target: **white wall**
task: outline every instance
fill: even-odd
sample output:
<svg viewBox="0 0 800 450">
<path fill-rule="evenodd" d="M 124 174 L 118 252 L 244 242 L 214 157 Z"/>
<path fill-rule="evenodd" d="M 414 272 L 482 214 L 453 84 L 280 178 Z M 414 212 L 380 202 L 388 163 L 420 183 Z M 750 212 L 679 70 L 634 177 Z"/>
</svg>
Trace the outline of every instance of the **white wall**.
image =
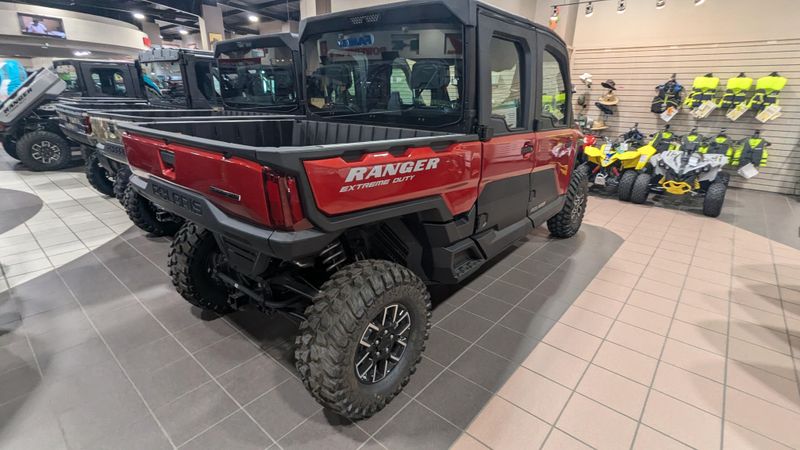
<svg viewBox="0 0 800 450">
<path fill-rule="evenodd" d="M 626 13 L 617 15 L 615 1 L 594 3 L 594 16 L 588 18 L 584 16 L 583 5 L 579 6 L 573 46 L 578 49 L 632 47 L 658 45 L 696 44 L 789 39 L 800 37 L 800 0 L 708 0 L 700 6 L 694 6 L 692 0 L 667 0 L 667 6 L 659 11 L 654 7 L 655 1 L 645 0 L 629 0 Z"/>
<path fill-rule="evenodd" d="M 37 46 L 46 41 L 51 47 L 62 48 L 79 48 L 87 50 L 95 50 L 107 52 L 115 51 L 122 55 L 134 55 L 145 48 L 143 38 L 147 36 L 135 26 L 128 23 L 102 17 L 45 7 L 22 4 L 0 2 L 0 42 L 16 45 L 26 45 Z M 17 16 L 18 12 L 61 18 L 64 23 L 64 27 L 67 39 L 47 38 L 22 35 Z"/>
</svg>

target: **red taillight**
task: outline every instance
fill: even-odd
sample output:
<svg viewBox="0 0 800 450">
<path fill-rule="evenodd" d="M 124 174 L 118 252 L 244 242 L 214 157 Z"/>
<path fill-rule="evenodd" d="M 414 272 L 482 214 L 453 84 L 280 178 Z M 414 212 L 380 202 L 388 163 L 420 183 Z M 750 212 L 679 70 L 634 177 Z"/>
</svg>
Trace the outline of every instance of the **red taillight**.
<svg viewBox="0 0 800 450">
<path fill-rule="evenodd" d="M 268 169 L 264 169 L 264 179 L 267 198 L 267 204 L 270 221 L 272 226 L 278 229 L 290 230 L 296 229 L 296 225 L 304 219 L 302 208 L 295 178 L 293 177 L 282 175 Z"/>
</svg>

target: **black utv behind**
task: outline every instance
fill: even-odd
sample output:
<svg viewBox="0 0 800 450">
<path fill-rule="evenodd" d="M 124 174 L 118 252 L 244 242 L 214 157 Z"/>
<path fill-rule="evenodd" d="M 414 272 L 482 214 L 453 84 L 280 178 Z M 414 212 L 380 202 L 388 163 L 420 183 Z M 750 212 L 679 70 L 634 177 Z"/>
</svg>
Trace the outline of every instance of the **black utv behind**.
<svg viewBox="0 0 800 450">
<path fill-rule="evenodd" d="M 40 69 L 27 79 L 22 86 L 0 105 L 0 134 L 5 152 L 35 171 L 61 169 L 70 163 L 74 144 L 70 142 L 59 127 L 54 106 L 56 99 L 75 105 L 88 105 L 112 103 L 122 106 L 146 102 L 134 63 L 127 62 L 92 61 L 67 59 L 54 62 L 53 70 Z"/>
</svg>

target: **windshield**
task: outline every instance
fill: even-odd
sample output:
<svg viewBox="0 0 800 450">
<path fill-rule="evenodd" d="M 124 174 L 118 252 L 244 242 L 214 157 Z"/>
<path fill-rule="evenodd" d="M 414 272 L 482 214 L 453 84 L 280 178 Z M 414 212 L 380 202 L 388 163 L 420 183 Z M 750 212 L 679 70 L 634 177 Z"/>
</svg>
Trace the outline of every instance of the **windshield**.
<svg viewBox="0 0 800 450">
<path fill-rule="evenodd" d="M 224 105 L 228 107 L 241 109 L 264 108 L 287 108 L 296 106 L 298 101 L 293 58 L 290 48 L 285 47 L 268 47 L 237 50 L 221 53 L 217 60 L 219 70 L 221 94 Z"/>
<path fill-rule="evenodd" d="M 145 90 L 148 100 L 152 103 L 159 104 L 180 105 L 182 106 L 186 104 L 186 93 L 180 64 L 178 62 L 166 61 L 161 61 L 157 62 L 147 62 L 141 64 L 142 74 L 145 86 Z"/>
<path fill-rule="evenodd" d="M 310 37 L 303 45 L 309 111 L 324 116 L 357 116 L 359 121 L 421 126 L 440 126 L 457 122 L 461 119 L 463 108 L 462 94 L 463 52 L 462 26 L 457 24 L 425 24 L 403 25 L 385 25 L 379 30 L 349 33 L 332 32 Z"/>
</svg>

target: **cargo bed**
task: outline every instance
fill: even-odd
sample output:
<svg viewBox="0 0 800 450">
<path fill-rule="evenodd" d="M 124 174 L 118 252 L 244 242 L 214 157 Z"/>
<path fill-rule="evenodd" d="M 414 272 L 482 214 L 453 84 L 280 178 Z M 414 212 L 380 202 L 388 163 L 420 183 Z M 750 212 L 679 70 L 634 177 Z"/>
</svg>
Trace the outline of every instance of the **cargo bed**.
<svg viewBox="0 0 800 450">
<path fill-rule="evenodd" d="M 91 129 L 88 116 L 87 111 L 92 110 L 104 110 L 119 109 L 123 108 L 131 110 L 136 109 L 153 109 L 146 101 L 139 99 L 115 99 L 123 101 L 88 99 L 60 101 L 54 106 L 58 117 L 59 127 L 66 137 L 79 144 L 90 146 L 94 145 L 91 136 Z"/>
<path fill-rule="evenodd" d="M 101 158 L 107 158 L 118 163 L 127 164 L 121 138 L 116 125 L 120 122 L 148 122 L 157 121 L 161 122 L 190 120 L 195 121 L 202 121 L 239 120 L 243 119 L 254 120 L 282 118 L 289 118 L 294 117 L 289 115 L 280 115 L 251 111 L 237 111 L 214 109 L 115 109 L 111 110 L 88 110 L 93 138 L 96 142 L 95 147 L 101 159 L 101 163 L 109 170 L 115 171 L 115 167 Z"/>
<path fill-rule="evenodd" d="M 477 140 L 477 136 L 404 128 L 290 118 L 271 118 L 266 120 L 254 120 L 250 119 L 219 121 L 159 121 L 140 123 L 120 122 L 116 127 L 133 135 L 162 140 L 171 143 L 177 143 L 258 162 L 296 174 L 301 171 L 301 161 L 307 159 L 319 159 L 346 155 L 350 157 L 372 152 L 387 151 L 393 152 L 412 147 L 423 147 L 443 148 L 458 142 Z"/>
<path fill-rule="evenodd" d="M 121 122 L 116 126 L 122 131 L 125 150 L 132 172 L 131 183 L 143 195 L 163 209 L 209 227 L 216 227 L 228 214 L 268 228 L 293 220 L 273 211 L 278 200 L 267 201 L 265 185 L 276 179 L 286 185 L 276 190 L 297 197 L 296 205 L 302 203 L 304 213 L 293 212 L 291 217 L 305 216 L 318 230 L 331 231 L 377 220 L 385 214 L 412 213 L 423 209 L 437 211 L 430 221 L 452 221 L 451 211 L 467 208 L 477 194 L 481 146 L 477 136 L 380 126 L 303 119 L 242 120 L 193 122 L 184 121 L 139 123 Z M 312 230 L 284 236 L 291 241 Z M 440 177 L 423 177 L 430 170 L 436 170 Z M 445 203 L 442 192 L 450 192 Z"/>
</svg>

